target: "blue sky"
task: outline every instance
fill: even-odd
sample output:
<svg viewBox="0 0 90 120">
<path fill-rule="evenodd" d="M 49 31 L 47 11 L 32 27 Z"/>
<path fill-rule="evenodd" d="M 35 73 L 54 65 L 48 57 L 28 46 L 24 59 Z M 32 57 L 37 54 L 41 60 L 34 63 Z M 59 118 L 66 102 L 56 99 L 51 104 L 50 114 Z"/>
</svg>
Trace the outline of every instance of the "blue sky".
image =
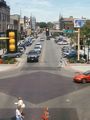
<svg viewBox="0 0 90 120">
<path fill-rule="evenodd" d="M 59 17 L 59 13 L 60 14 L 64 17 L 67 17 L 72 16 L 76 18 L 81 18 L 82 16 L 87 18 L 90 19 L 90 0 L 6 0 L 7 4 L 10 6 L 11 10 L 11 14 L 20 14 L 20 10 L 21 12 L 22 17 L 25 16 L 29 17 L 31 14 L 36 17 L 37 21 L 58 21 Z"/>
</svg>

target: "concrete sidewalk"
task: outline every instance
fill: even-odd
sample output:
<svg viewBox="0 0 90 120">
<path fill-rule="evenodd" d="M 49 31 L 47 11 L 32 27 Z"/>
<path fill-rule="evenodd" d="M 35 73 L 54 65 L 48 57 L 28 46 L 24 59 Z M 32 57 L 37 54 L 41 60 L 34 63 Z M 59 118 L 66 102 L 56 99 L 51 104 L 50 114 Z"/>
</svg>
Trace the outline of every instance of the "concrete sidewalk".
<svg viewBox="0 0 90 120">
<path fill-rule="evenodd" d="M 90 64 L 83 64 L 77 63 L 75 64 L 66 64 L 68 65 L 64 67 L 67 69 L 71 69 L 77 72 L 84 72 L 90 70 Z"/>
<path fill-rule="evenodd" d="M 15 69 L 21 66 L 22 60 L 18 60 L 18 62 L 14 64 L 0 64 L 0 72 L 11 70 Z"/>
</svg>

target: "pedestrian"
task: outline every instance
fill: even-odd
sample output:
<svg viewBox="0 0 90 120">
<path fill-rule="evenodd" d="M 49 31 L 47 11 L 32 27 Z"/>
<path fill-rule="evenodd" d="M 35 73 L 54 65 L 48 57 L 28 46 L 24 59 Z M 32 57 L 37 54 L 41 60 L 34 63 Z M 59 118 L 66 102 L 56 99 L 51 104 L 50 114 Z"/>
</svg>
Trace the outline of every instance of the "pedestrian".
<svg viewBox="0 0 90 120">
<path fill-rule="evenodd" d="M 18 97 L 18 102 L 14 104 L 18 105 L 16 106 L 20 108 L 21 115 L 22 113 L 23 115 L 23 111 L 25 107 L 25 105 L 22 98 L 20 97 Z"/>
<path fill-rule="evenodd" d="M 49 120 L 49 114 L 48 107 L 46 107 L 45 106 L 44 111 L 41 117 L 42 120 Z"/>
<path fill-rule="evenodd" d="M 21 107 L 19 106 L 17 106 L 16 111 L 16 120 L 23 120 L 24 118 L 24 117 L 21 113 L 20 111 Z"/>
</svg>

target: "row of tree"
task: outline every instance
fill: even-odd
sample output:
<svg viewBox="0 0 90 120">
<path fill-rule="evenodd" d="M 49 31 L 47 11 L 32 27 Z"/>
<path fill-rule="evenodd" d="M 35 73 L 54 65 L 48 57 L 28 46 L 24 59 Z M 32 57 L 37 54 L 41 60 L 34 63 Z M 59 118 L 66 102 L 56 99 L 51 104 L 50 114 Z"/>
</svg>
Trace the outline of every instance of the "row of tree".
<svg viewBox="0 0 90 120">
<path fill-rule="evenodd" d="M 44 22 L 37 22 L 37 25 L 41 27 L 39 28 L 44 28 L 48 27 L 49 28 L 53 28 L 53 23 L 51 22 L 46 22 L 48 23 Z"/>
</svg>

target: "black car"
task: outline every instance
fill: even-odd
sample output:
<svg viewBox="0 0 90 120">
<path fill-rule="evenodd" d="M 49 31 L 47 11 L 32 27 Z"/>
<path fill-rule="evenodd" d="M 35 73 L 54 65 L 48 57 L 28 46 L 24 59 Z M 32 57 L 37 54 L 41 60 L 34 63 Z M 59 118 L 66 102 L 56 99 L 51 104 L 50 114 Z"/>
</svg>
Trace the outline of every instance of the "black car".
<svg viewBox="0 0 90 120">
<path fill-rule="evenodd" d="M 39 54 L 35 51 L 34 50 L 30 51 L 27 55 L 27 62 L 38 62 L 39 60 Z"/>
</svg>

